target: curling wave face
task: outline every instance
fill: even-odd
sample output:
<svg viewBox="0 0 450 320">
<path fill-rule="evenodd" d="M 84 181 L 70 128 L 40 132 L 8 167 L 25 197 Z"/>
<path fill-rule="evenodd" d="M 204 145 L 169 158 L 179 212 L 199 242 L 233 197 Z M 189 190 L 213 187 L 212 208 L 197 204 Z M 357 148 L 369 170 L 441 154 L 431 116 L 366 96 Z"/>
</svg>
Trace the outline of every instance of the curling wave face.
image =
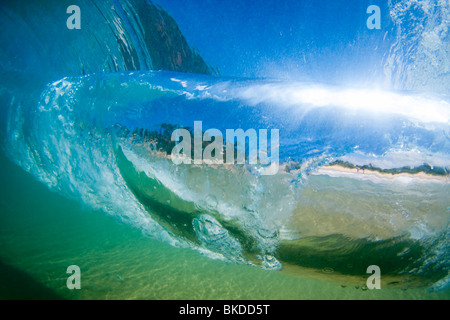
<svg viewBox="0 0 450 320">
<path fill-rule="evenodd" d="M 321 269 L 328 268 L 347 274 L 365 274 L 368 265 L 378 264 L 385 274 L 410 274 L 423 277 L 436 288 L 446 287 L 450 267 L 448 242 L 450 145 L 449 132 L 450 105 L 444 98 L 374 90 L 358 90 L 303 83 L 225 78 L 167 72 L 129 72 L 68 78 L 49 84 L 42 93 L 38 105 L 12 102 L 8 122 L 8 152 L 13 160 L 52 189 L 116 216 L 141 229 L 145 234 L 178 246 L 194 248 L 214 258 L 260 266 L 269 270 L 279 270 L 286 263 Z M 228 129 L 279 129 L 279 169 L 276 175 L 261 175 L 261 164 L 245 165 L 174 164 L 170 156 L 173 144 L 170 138 L 174 128 L 191 128 L 195 121 L 202 121 L 204 130 L 214 128 L 224 132 Z"/>
</svg>

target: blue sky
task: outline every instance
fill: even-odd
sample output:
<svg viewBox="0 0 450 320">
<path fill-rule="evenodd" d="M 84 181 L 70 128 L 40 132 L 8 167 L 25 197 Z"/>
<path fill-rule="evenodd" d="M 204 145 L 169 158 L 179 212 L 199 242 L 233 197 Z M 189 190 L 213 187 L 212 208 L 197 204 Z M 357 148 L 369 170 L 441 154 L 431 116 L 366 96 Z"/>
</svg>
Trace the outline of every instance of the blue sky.
<svg viewBox="0 0 450 320">
<path fill-rule="evenodd" d="M 353 0 L 347 1 L 325 0 L 250 0 L 154 0 L 174 17 L 190 45 L 197 48 L 208 64 L 219 68 L 221 74 L 227 76 L 288 78 L 337 83 L 372 81 L 381 75 L 383 57 L 390 45 L 391 29 L 387 1 L 375 0 Z M 382 21 L 381 30 L 369 30 L 366 26 L 366 21 L 370 15 L 366 13 L 367 7 L 374 4 L 381 8 Z"/>
</svg>

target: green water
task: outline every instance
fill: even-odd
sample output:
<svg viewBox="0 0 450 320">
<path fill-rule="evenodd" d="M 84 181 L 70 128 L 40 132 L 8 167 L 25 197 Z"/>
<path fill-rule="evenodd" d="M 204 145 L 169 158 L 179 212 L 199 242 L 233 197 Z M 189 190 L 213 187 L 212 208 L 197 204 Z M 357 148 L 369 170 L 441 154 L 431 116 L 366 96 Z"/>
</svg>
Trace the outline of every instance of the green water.
<svg viewBox="0 0 450 320">
<path fill-rule="evenodd" d="M 267 271 L 254 267 L 227 263 L 210 259 L 195 251 L 173 247 L 146 237 L 139 231 L 101 212 L 82 207 L 78 202 L 68 200 L 49 190 L 26 173 L 8 161 L 2 155 L 0 159 L 1 166 L 0 229 L 0 299 L 262 299 L 266 300 L 285 299 L 450 299 L 450 290 L 437 293 L 428 292 L 427 288 L 385 287 L 380 290 L 362 290 L 367 277 L 352 277 L 329 274 L 320 270 L 294 268 L 286 264 L 283 271 Z M 69 290 L 66 285 L 67 276 L 66 270 L 69 265 L 78 265 L 81 270 L 81 290 Z"/>
</svg>

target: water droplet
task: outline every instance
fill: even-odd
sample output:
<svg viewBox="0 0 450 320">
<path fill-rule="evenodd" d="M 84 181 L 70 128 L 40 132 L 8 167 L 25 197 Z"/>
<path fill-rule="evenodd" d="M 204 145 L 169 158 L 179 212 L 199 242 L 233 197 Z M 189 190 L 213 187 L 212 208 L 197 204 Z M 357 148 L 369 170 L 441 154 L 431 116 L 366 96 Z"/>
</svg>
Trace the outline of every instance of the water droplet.
<svg viewBox="0 0 450 320">
<path fill-rule="evenodd" d="M 322 269 L 322 273 L 323 272 L 327 274 L 329 274 L 334 273 L 334 269 L 329 267 L 326 267 Z"/>
<path fill-rule="evenodd" d="M 206 205 L 207 208 L 211 210 L 215 210 L 216 209 L 218 205 L 218 201 L 214 195 L 208 194 L 205 199 Z"/>
</svg>

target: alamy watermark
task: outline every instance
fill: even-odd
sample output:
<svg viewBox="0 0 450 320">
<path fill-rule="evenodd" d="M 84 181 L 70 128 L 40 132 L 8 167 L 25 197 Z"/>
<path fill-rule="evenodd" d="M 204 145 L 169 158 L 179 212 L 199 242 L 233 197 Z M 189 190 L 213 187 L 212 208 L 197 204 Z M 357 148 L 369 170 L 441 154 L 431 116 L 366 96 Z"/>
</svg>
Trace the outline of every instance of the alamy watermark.
<svg viewBox="0 0 450 320">
<path fill-rule="evenodd" d="M 66 25 L 69 30 L 77 29 L 77 30 L 81 29 L 81 11 L 79 6 L 75 5 L 71 5 L 67 8 L 66 13 L 70 15 L 66 21 Z M 366 22 L 367 28 L 371 30 L 376 29 L 381 29 L 381 11 L 379 6 L 375 5 L 370 5 L 365 12 L 370 15 Z"/>
<path fill-rule="evenodd" d="M 67 274 L 71 274 L 68 278 L 66 282 L 66 285 L 68 289 L 73 290 L 75 289 L 80 290 L 81 288 L 81 271 L 78 265 L 72 265 L 68 267 L 66 272 Z"/>
<path fill-rule="evenodd" d="M 371 290 L 376 289 L 381 289 L 381 271 L 379 266 L 375 265 L 372 265 L 367 268 L 366 273 L 371 274 L 373 274 L 367 279 L 366 284 L 367 288 Z"/>
<path fill-rule="evenodd" d="M 371 14 L 367 20 L 366 24 L 368 29 L 372 30 L 375 29 L 381 29 L 381 11 L 379 6 L 375 5 L 371 5 L 367 8 L 366 12 L 367 14 Z"/>
<path fill-rule="evenodd" d="M 71 5 L 67 8 L 66 12 L 67 14 L 71 14 L 68 18 L 66 22 L 66 25 L 69 30 L 77 29 L 81 29 L 81 11 L 79 6 L 75 5 Z"/>
<path fill-rule="evenodd" d="M 270 149 L 268 149 L 268 129 L 249 129 L 245 131 L 242 129 L 226 129 L 225 138 L 221 131 L 217 129 L 209 129 L 203 132 L 202 121 L 194 121 L 193 138 L 191 133 L 188 129 L 181 128 L 174 130 L 171 136 L 171 141 L 175 141 L 176 144 L 171 153 L 171 159 L 176 164 L 205 164 L 209 165 L 236 164 L 240 164 L 259 165 L 260 171 L 262 175 L 274 175 L 278 172 L 279 166 L 279 129 L 270 129 Z"/>
</svg>

